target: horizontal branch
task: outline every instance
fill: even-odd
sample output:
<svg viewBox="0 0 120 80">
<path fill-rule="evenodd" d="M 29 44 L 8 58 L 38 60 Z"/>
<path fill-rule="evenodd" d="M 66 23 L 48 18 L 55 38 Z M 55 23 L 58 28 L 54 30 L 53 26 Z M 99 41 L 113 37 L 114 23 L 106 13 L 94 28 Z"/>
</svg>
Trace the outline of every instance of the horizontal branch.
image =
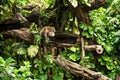
<svg viewBox="0 0 120 80">
<path fill-rule="evenodd" d="M 102 54 L 104 50 L 101 45 L 87 45 L 89 46 L 84 46 L 84 49 L 87 50 L 97 50 L 95 51 L 99 54 Z"/>
<path fill-rule="evenodd" d="M 21 39 L 27 42 L 32 43 L 34 42 L 34 36 L 33 35 L 30 31 L 29 32 L 27 28 L 20 28 L 22 29 L 9 30 L 5 32 L 2 32 L 2 34 L 3 34 L 5 38 L 11 37 Z"/>
</svg>

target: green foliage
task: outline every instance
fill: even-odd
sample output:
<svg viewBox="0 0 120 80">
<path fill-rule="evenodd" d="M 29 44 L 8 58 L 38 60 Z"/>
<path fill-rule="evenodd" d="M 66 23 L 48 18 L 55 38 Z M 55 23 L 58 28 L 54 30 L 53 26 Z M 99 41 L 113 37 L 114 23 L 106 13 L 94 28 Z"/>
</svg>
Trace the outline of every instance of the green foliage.
<svg viewBox="0 0 120 80">
<path fill-rule="evenodd" d="M 80 60 L 80 53 L 79 55 L 80 51 L 80 48 L 78 47 L 70 47 L 69 49 L 65 49 L 61 54 L 61 56 L 62 56 L 72 61 L 76 61 L 75 62 Z"/>
<path fill-rule="evenodd" d="M 119 47 L 120 41 L 119 37 L 120 21 L 120 17 L 118 8 L 119 8 L 120 1 L 116 0 L 113 0 L 113 3 L 112 1 L 110 5 L 107 9 L 103 8 L 100 8 L 96 10 L 90 12 L 90 15 L 92 22 L 93 27 L 83 24 L 78 25 L 83 29 L 82 35 L 88 37 L 86 38 L 91 38 L 97 41 L 97 43 L 103 46 L 105 50 L 104 53 L 104 54 L 100 59 L 99 57 L 98 61 L 100 64 L 98 68 L 98 70 L 96 66 L 95 68 L 98 72 L 99 70 L 103 73 L 107 75 L 113 79 L 115 79 L 115 75 L 120 73 L 118 72 L 119 68 L 117 67 L 120 67 L 119 64 L 120 66 L 119 59 L 120 57 L 118 56 L 117 56 L 119 52 L 118 48 L 119 49 L 120 49 Z M 100 65 L 102 67 L 102 66 L 107 67 L 105 68 L 109 71 L 105 72 L 106 71 L 102 68 L 100 69 Z"/>
<path fill-rule="evenodd" d="M 30 70 L 31 64 L 30 66 L 30 62 L 26 61 L 28 62 L 24 62 L 24 66 L 20 66 L 20 68 L 18 69 L 14 69 L 15 79 L 24 80 L 31 80 L 32 78 L 31 79 L 32 74 Z"/>
<path fill-rule="evenodd" d="M 13 79 L 11 78 L 15 77 L 15 74 L 13 73 L 14 67 L 15 62 L 14 61 L 12 58 L 9 58 L 5 60 L 0 56 L 0 79 L 4 80 L 5 78 L 5 80 L 9 79 Z"/>
<path fill-rule="evenodd" d="M 39 47 L 36 45 L 37 46 L 33 45 L 29 45 L 31 46 L 27 49 L 28 55 L 29 56 L 32 58 L 33 57 L 35 57 L 38 52 Z"/>
<path fill-rule="evenodd" d="M 35 67 L 37 68 L 33 71 L 34 77 L 35 79 L 40 80 L 46 80 L 47 79 L 47 75 L 50 71 L 51 68 L 52 70 L 53 68 L 54 72 L 52 76 L 53 80 L 56 80 L 56 76 L 58 80 L 62 80 L 63 76 L 63 74 L 62 70 L 53 63 L 53 59 L 51 55 L 47 55 L 43 57 L 42 57 L 40 61 L 37 60 L 37 59 L 33 62 L 35 62 Z M 46 59 L 45 61 L 43 60 Z"/>
<path fill-rule="evenodd" d="M 82 23 L 78 26 L 83 29 L 82 35 L 90 39 L 94 40 L 99 44 L 103 46 L 105 50 L 102 56 L 98 58 L 98 62 L 97 65 L 93 63 L 96 57 L 94 57 L 92 52 L 90 51 L 86 52 L 85 60 L 80 62 L 81 56 L 81 51 L 82 53 L 80 46 L 66 48 L 62 51 L 60 55 L 71 61 L 81 64 L 81 65 L 86 67 L 91 68 L 96 71 L 101 72 L 106 75 L 113 79 L 115 79 L 115 75 L 120 74 L 120 57 L 119 55 L 120 47 L 120 0 L 107 0 L 107 4 L 104 8 L 102 7 L 96 10 L 91 11 L 89 14 L 92 22 L 92 26 L 87 25 Z M 41 38 L 38 34 L 39 30 L 38 26 L 34 23 L 32 23 L 29 30 L 34 34 L 35 42 L 35 43 L 31 45 L 19 40 L 10 38 L 8 39 L 4 39 L 1 34 L 0 47 L 0 53 L 2 57 L 0 57 L 0 79 L 3 80 L 32 80 L 33 78 L 36 80 L 47 80 L 47 78 L 51 68 L 53 68 L 54 72 L 52 76 L 53 80 L 62 80 L 64 75 L 63 70 L 62 70 L 57 66 L 54 63 L 51 55 L 49 55 L 49 50 L 48 53 L 45 57 L 42 52 L 41 54 L 41 58 L 39 59 L 36 58 L 39 51 L 38 51 L 41 46 L 40 45 L 39 47 Z M 56 15 L 56 9 L 48 13 L 44 12 L 46 8 L 52 8 L 54 5 L 55 0 L 18 0 L 18 4 L 19 8 L 21 8 L 27 4 L 31 3 L 36 2 L 41 4 L 41 13 L 40 15 L 42 19 L 43 25 L 49 24 L 48 19 L 51 17 L 55 17 Z M 0 20 L 3 20 L 12 16 L 12 5 L 14 1 L 15 0 L 2 0 L 0 4 Z M 90 7 L 90 5 L 87 0 L 70 0 L 70 1 L 75 8 L 79 4 L 77 3 L 84 4 Z M 65 29 L 66 33 L 71 31 L 68 26 L 73 18 L 73 14 L 69 14 L 69 19 L 67 25 Z M 67 12 L 61 13 L 63 13 L 61 22 L 63 21 L 66 16 Z M 67 78 L 70 80 L 72 79 L 72 76 L 68 73 L 66 73 Z M 22 14 L 25 15 L 30 12 L 21 11 Z M 75 25 L 78 25 L 77 20 L 75 20 Z M 19 59 L 16 55 L 20 56 L 20 60 L 16 60 Z M 28 60 L 27 56 L 31 58 Z M 22 57 L 23 60 L 21 60 Z M 78 31 L 77 29 L 76 32 Z"/>
<path fill-rule="evenodd" d="M 12 9 L 12 4 L 11 6 L 12 2 L 11 0 L 2 0 L 2 5 L 0 5 L 0 20 L 4 20 L 5 18 L 9 18 L 12 14 L 11 7 Z M 4 1 L 5 1 L 5 2 L 4 3 Z M 8 10 L 8 8 L 9 8 L 9 9 Z M 4 14 L 5 13 L 7 14 Z"/>
</svg>

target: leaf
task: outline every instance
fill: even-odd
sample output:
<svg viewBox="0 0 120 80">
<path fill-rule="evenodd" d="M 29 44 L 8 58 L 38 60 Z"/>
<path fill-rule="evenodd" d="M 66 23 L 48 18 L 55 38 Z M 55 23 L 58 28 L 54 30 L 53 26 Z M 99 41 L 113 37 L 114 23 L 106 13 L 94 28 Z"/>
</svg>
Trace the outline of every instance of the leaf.
<svg viewBox="0 0 120 80">
<path fill-rule="evenodd" d="M 5 60 L 0 56 L 0 64 L 5 64 Z"/>
<path fill-rule="evenodd" d="M 108 70 L 112 70 L 116 67 L 115 66 L 112 60 L 107 62 L 106 61 L 106 66 Z"/>
<path fill-rule="evenodd" d="M 77 58 L 75 54 L 71 54 L 69 57 L 71 60 L 76 61 Z"/>
<path fill-rule="evenodd" d="M 47 74 L 42 74 L 44 75 L 40 75 L 40 80 L 47 80 Z"/>
<path fill-rule="evenodd" d="M 0 65 L 0 72 L 3 72 L 4 70 L 4 65 Z"/>
<path fill-rule="evenodd" d="M 101 58 L 99 58 L 98 61 L 99 61 L 101 65 L 105 65 L 106 64 L 104 60 Z"/>
<path fill-rule="evenodd" d="M 53 63 L 53 60 L 52 55 L 46 55 L 46 60 L 50 62 L 51 63 Z"/>
<path fill-rule="evenodd" d="M 114 48 L 110 45 L 105 45 L 105 49 L 109 54 L 113 49 Z"/>
<path fill-rule="evenodd" d="M 6 48 L 9 52 L 11 50 L 11 46 L 7 46 Z"/>
<path fill-rule="evenodd" d="M 17 49 L 17 54 L 23 55 L 21 54 L 26 54 L 26 52 L 27 52 L 25 48 L 21 47 Z"/>
<path fill-rule="evenodd" d="M 9 65 L 10 67 L 10 65 L 14 60 L 10 57 L 6 60 L 5 64 L 6 62 L 6 65 Z"/>
<path fill-rule="evenodd" d="M 83 0 L 86 5 L 90 7 L 92 5 L 87 1 L 89 0 Z"/>
<path fill-rule="evenodd" d="M 37 46 L 33 45 L 29 45 L 31 46 L 27 49 L 28 55 L 29 56 L 32 58 L 35 57 L 38 52 L 39 47 L 36 45 Z"/>
<path fill-rule="evenodd" d="M 36 35 L 34 36 L 36 41 L 40 41 L 41 38 L 40 35 Z"/>
<path fill-rule="evenodd" d="M 88 34 L 86 31 L 82 31 L 82 35 L 85 36 Z"/>
<path fill-rule="evenodd" d="M 115 72 L 109 72 L 108 75 L 111 79 L 112 77 L 112 80 L 115 80 L 115 76 L 118 74 Z"/>
<path fill-rule="evenodd" d="M 76 52 L 78 50 L 74 47 L 70 47 L 70 49 L 71 51 Z"/>
<path fill-rule="evenodd" d="M 72 5 L 73 7 L 77 7 L 78 5 L 78 4 L 77 0 L 69 0 L 69 1 Z"/>
<path fill-rule="evenodd" d="M 113 70 L 114 67 L 111 65 L 106 65 L 107 69 L 109 70 Z"/>
<path fill-rule="evenodd" d="M 108 55 L 104 55 L 103 57 L 102 55 L 103 60 L 107 61 L 111 61 L 110 57 Z"/>
<path fill-rule="evenodd" d="M 58 74 L 56 74 L 53 76 L 53 80 L 57 80 L 55 79 L 59 80 L 63 80 L 63 73 L 62 75 Z"/>
</svg>

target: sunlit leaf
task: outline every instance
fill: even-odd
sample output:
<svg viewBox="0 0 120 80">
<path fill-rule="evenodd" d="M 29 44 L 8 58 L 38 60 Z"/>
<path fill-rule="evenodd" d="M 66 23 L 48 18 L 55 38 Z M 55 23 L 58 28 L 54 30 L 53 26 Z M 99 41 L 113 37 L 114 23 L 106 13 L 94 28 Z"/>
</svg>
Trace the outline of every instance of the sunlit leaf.
<svg viewBox="0 0 120 80">
<path fill-rule="evenodd" d="M 38 52 L 39 47 L 34 45 L 29 45 L 31 46 L 27 49 L 28 55 L 29 56 L 32 58 L 33 57 L 35 57 Z"/>
<path fill-rule="evenodd" d="M 76 61 L 77 58 L 75 54 L 71 54 L 69 57 L 71 60 Z"/>
<path fill-rule="evenodd" d="M 17 54 L 21 54 L 19 55 L 26 54 L 27 53 L 26 49 L 22 47 L 21 47 L 17 49 Z"/>
<path fill-rule="evenodd" d="M 74 47 L 70 47 L 70 50 L 74 52 L 78 51 L 76 50 L 78 49 Z"/>
<path fill-rule="evenodd" d="M 104 55 L 103 57 L 102 55 L 103 60 L 107 61 L 111 61 L 110 57 L 108 55 Z"/>
<path fill-rule="evenodd" d="M 48 61 L 51 63 L 53 63 L 53 56 L 51 55 L 46 55 L 47 62 Z"/>
<path fill-rule="evenodd" d="M 72 5 L 73 7 L 77 7 L 78 5 L 78 4 L 77 0 L 69 0 L 69 1 Z"/>
<path fill-rule="evenodd" d="M 114 67 L 111 65 L 106 65 L 106 66 L 108 70 L 112 70 Z"/>
<path fill-rule="evenodd" d="M 105 49 L 109 54 L 113 49 L 114 48 L 110 45 L 106 45 L 105 48 Z"/>
</svg>

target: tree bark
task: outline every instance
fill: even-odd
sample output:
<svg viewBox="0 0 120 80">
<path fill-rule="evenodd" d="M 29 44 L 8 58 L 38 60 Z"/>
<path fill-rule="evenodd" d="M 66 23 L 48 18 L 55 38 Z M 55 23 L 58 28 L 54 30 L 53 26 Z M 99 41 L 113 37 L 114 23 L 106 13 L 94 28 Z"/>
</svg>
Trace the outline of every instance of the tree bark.
<svg viewBox="0 0 120 80">
<path fill-rule="evenodd" d="M 103 75 L 99 72 L 96 72 L 89 69 L 78 64 L 67 60 L 59 56 L 55 59 L 54 58 L 54 62 L 60 67 L 64 70 L 69 72 L 70 73 L 71 73 L 77 76 L 77 77 L 81 76 L 79 77 L 83 77 L 88 80 L 113 80 L 107 77 L 108 76 Z"/>
</svg>

